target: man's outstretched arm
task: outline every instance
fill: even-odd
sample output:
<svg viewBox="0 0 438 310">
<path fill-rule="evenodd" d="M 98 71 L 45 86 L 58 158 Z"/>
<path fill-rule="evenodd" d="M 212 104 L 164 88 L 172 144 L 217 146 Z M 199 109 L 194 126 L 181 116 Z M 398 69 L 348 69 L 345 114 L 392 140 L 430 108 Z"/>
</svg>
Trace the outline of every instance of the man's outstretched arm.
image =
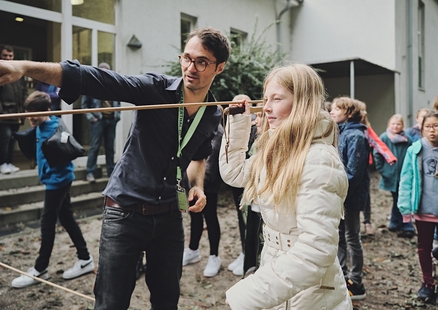
<svg viewBox="0 0 438 310">
<path fill-rule="evenodd" d="M 50 63 L 44 62 L 24 61 L 0 60 L 0 85 L 12 83 L 18 80 L 23 76 L 27 76 L 39 81 L 42 81 L 57 87 L 62 87 L 62 66 L 58 63 Z"/>
</svg>

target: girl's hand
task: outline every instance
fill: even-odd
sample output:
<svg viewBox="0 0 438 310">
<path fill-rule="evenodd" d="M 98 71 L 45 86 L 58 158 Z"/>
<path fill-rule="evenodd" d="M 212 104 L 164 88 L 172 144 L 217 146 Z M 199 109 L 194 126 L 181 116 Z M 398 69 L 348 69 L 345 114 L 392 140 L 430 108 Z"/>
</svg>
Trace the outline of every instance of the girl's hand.
<svg viewBox="0 0 438 310">
<path fill-rule="evenodd" d="M 249 115 L 250 113 L 250 107 L 248 101 L 249 100 L 242 100 L 242 103 L 234 104 L 230 104 L 229 107 L 237 107 L 246 109 L 242 113 L 240 112 L 234 114 L 240 114 L 240 113 L 245 115 Z"/>
</svg>

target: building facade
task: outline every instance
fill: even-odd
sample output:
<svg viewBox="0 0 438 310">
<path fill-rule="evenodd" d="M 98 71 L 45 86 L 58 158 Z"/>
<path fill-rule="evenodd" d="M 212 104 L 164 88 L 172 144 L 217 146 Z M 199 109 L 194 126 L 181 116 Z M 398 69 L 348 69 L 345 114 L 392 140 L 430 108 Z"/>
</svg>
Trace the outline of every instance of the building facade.
<svg viewBox="0 0 438 310">
<path fill-rule="evenodd" d="M 122 74 L 140 74 L 151 71 L 162 73 L 167 71 L 169 62 L 176 60 L 182 49 L 185 35 L 194 28 L 211 26 L 233 36 L 239 42 L 246 40 L 253 34 L 257 20 L 257 32 L 266 29 L 266 42 L 288 56 L 287 60 L 307 63 L 319 69 L 325 83 L 330 100 L 339 95 L 349 95 L 367 103 L 370 120 L 377 133 L 383 132 L 389 117 L 396 112 L 404 115 L 407 125 L 412 125 L 417 110 L 423 107 L 430 107 L 438 92 L 438 41 L 435 33 L 438 26 L 438 0 L 224 0 L 220 1 L 208 0 L 22 0 L 8 1 L 0 0 L 0 29 L 8 29 L 1 35 L 0 44 L 13 45 L 17 59 L 57 62 L 66 59 L 78 59 L 82 64 L 96 65 L 103 61 L 109 63 L 114 70 Z M 77 138 L 84 146 L 88 143 L 88 125 L 83 114 L 62 116 Z M 122 120 L 117 127 L 116 142 L 116 157 L 120 156 L 130 127 L 133 111 L 122 112 Z M 76 109 L 81 107 L 79 101 L 70 106 L 63 103 L 62 109 Z M 28 80 L 31 91 L 35 82 Z M 22 22 L 15 21 L 17 17 L 24 18 Z"/>
</svg>

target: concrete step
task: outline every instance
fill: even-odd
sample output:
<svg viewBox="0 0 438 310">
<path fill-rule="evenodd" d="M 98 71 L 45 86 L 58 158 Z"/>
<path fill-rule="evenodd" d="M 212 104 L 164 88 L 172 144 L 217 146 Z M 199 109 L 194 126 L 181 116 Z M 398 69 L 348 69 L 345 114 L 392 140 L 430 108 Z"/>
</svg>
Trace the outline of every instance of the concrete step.
<svg viewBox="0 0 438 310">
<path fill-rule="evenodd" d="M 37 185 L 33 186 L 28 186 L 21 188 L 16 188 L 5 190 L 0 191 L 0 208 L 8 207 L 12 209 L 20 205 L 33 203 L 44 200 L 45 190 L 45 185 Z M 81 195 L 93 192 L 101 193 L 105 187 L 108 181 L 108 178 L 98 178 L 95 183 L 90 183 L 86 181 L 80 180 L 73 182 L 70 190 L 70 194 L 72 197 Z"/>
<path fill-rule="evenodd" d="M 11 174 L 0 174 L 0 191 L 5 191 L 11 189 L 17 189 L 41 185 L 38 177 L 38 173 L 37 169 L 27 169 L 25 170 L 21 170 L 15 173 Z M 86 169 L 83 167 L 76 167 L 75 172 L 76 180 L 85 180 L 86 174 Z M 102 168 L 98 167 L 95 172 L 95 178 L 102 178 Z"/>
<path fill-rule="evenodd" d="M 13 208 L 7 207 L 0 208 L 0 227 L 3 226 L 20 223 L 24 223 L 39 220 L 40 218 L 43 207 L 43 201 L 33 203 L 23 204 Z M 101 192 L 93 192 L 91 193 L 84 194 L 77 196 L 71 198 L 71 202 L 74 210 L 77 211 L 92 210 L 96 213 L 103 208 L 103 197 Z"/>
</svg>

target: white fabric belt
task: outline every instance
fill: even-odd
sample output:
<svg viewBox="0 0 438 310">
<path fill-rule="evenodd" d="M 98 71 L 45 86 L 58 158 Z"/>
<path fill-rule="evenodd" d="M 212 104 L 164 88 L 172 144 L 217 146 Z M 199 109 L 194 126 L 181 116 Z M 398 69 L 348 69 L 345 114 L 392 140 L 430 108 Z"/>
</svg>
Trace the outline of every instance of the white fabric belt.
<svg viewBox="0 0 438 310">
<path fill-rule="evenodd" d="M 284 234 L 274 230 L 265 224 L 263 226 L 263 230 L 264 242 L 271 247 L 282 251 L 287 251 L 291 249 L 297 238 L 297 236 L 293 235 Z"/>
</svg>

